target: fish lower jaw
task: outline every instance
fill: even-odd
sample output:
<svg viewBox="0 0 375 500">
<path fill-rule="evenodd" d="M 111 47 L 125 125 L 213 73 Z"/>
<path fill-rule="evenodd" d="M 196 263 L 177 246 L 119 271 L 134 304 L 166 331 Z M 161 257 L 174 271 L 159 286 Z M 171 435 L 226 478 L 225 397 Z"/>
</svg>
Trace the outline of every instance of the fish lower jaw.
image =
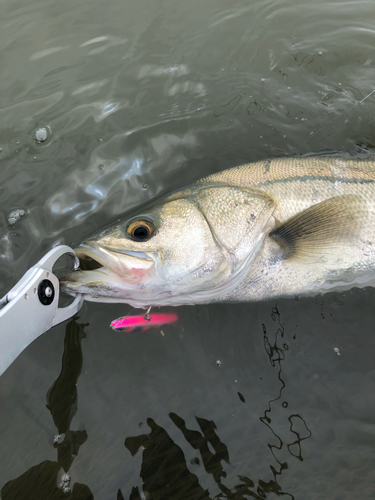
<svg viewBox="0 0 375 500">
<path fill-rule="evenodd" d="M 149 304 L 147 300 L 143 301 L 135 299 L 133 300 L 130 298 L 122 298 L 107 296 L 103 296 L 92 294 L 83 294 L 83 299 L 88 302 L 107 303 L 121 303 L 126 304 L 138 309 L 142 309 L 146 310 L 151 306 L 154 304 Z"/>
<path fill-rule="evenodd" d="M 73 295 L 78 293 L 82 294 L 84 300 L 89 302 L 110 303 L 122 303 L 127 304 L 135 308 L 146 309 L 151 306 L 154 307 L 169 306 L 192 305 L 199 303 L 209 303 L 216 300 L 209 292 L 204 296 L 201 294 L 197 297 L 195 293 L 176 294 L 172 290 L 161 287 L 156 287 L 152 290 L 141 287 L 128 287 L 123 283 L 114 285 L 110 283 L 107 287 L 102 284 L 88 284 L 81 286 L 63 282 L 61 285 L 61 290 L 66 293 Z"/>
<path fill-rule="evenodd" d="M 157 305 L 161 297 L 169 296 L 170 292 L 155 284 L 145 283 L 138 283 L 133 280 L 127 280 L 104 268 L 93 271 L 76 271 L 61 278 L 60 285 L 61 291 L 70 295 L 82 294 L 84 300 L 91 302 L 110 303 L 124 303 L 141 308 L 146 308 L 153 305 Z"/>
</svg>

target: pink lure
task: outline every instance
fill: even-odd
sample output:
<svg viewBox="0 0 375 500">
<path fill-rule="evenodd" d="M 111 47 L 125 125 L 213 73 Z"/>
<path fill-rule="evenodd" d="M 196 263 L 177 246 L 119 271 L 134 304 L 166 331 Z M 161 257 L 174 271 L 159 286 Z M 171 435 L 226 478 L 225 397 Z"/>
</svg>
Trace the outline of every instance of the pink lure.
<svg viewBox="0 0 375 500">
<path fill-rule="evenodd" d="M 113 321 L 110 325 L 112 329 L 116 331 L 133 332 L 142 332 L 150 328 L 157 328 L 166 325 L 174 323 L 178 318 L 177 314 L 171 313 L 151 313 L 149 316 L 150 319 L 146 319 L 144 315 L 130 316 L 125 316 L 117 319 Z"/>
</svg>

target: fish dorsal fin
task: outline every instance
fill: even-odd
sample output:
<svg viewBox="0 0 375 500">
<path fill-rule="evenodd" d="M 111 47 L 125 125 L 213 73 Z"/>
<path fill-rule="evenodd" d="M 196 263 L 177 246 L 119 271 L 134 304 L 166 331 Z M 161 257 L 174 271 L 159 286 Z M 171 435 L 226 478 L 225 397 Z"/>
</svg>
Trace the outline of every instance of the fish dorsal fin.
<svg viewBox="0 0 375 500">
<path fill-rule="evenodd" d="M 264 229 L 274 210 L 275 206 L 274 201 L 261 191 L 221 185 L 202 188 L 196 195 L 195 200 L 206 220 L 218 245 L 228 254 L 232 262 L 239 262 L 252 252 L 255 247 L 265 234 Z"/>
<path fill-rule="evenodd" d="M 279 243 L 284 250 L 286 258 L 301 259 L 313 262 L 323 261 L 332 257 L 343 258 L 359 245 L 359 236 L 368 215 L 368 210 L 366 201 L 356 195 L 344 195 L 329 199 L 312 206 L 283 223 L 270 233 L 270 237 Z"/>
</svg>

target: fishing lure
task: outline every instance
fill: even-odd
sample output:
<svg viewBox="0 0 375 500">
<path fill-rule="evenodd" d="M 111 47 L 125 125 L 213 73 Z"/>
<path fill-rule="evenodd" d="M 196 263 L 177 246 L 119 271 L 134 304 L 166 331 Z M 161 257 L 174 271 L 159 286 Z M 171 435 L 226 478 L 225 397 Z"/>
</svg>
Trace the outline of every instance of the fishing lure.
<svg viewBox="0 0 375 500">
<path fill-rule="evenodd" d="M 159 328 L 173 323 L 178 320 L 178 316 L 173 313 L 152 313 L 154 314 L 147 315 L 127 316 L 121 317 L 113 321 L 110 325 L 111 328 L 116 331 L 127 332 L 142 332 L 147 330 L 150 328 Z"/>
</svg>

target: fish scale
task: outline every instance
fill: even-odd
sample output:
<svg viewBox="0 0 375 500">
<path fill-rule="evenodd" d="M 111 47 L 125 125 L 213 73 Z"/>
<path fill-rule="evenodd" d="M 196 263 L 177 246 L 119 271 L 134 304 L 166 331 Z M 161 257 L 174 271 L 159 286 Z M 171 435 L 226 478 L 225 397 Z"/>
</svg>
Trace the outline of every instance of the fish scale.
<svg viewBox="0 0 375 500">
<path fill-rule="evenodd" d="M 236 167 L 206 177 L 198 182 L 223 182 L 229 185 L 236 186 L 250 187 L 261 190 L 272 196 L 276 203 L 275 216 L 285 220 L 308 207 L 331 197 L 348 194 L 357 194 L 367 199 L 375 201 L 375 160 L 371 161 L 366 159 L 346 159 L 334 157 L 315 157 L 295 158 L 286 158 L 265 160 Z"/>
</svg>

